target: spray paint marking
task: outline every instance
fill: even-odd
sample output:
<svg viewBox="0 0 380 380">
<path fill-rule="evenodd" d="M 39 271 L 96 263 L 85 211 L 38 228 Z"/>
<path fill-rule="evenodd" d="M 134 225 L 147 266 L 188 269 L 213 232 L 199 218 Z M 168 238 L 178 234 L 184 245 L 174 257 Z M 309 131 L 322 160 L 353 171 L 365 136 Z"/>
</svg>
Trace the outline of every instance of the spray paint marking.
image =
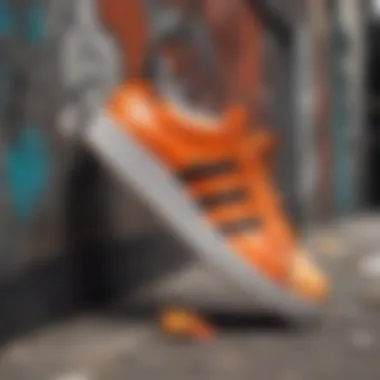
<svg viewBox="0 0 380 380">
<path fill-rule="evenodd" d="M 28 10 L 26 14 L 26 18 L 25 23 L 26 33 L 28 40 L 29 44 L 40 44 L 45 41 L 46 33 L 46 27 L 45 23 L 46 19 L 42 1 L 40 0 L 34 0 L 30 1 Z"/>
<path fill-rule="evenodd" d="M 11 3 L 10 5 L 11 0 L 0 0 L 0 35 L 1 37 L 8 36 L 13 32 L 14 24 L 13 13 L 11 7 Z"/>
<path fill-rule="evenodd" d="M 8 123 L 7 116 L 12 105 L 13 75 L 12 62 L 2 61 L 0 65 L 0 120 L 2 127 L 16 130 L 21 129 L 17 134 L 16 140 L 11 142 L 2 150 L 2 180 L 8 204 L 2 211 L 0 235 L 0 258 L 8 261 L 15 252 L 20 230 L 17 223 L 26 224 L 35 215 L 47 189 L 51 164 L 49 143 L 42 132 L 29 123 L 25 123 L 22 115 L 18 123 Z M 34 45 L 44 44 L 47 35 L 46 22 L 42 0 L 28 0 L 27 7 L 20 12 L 13 8 L 13 0 L 0 0 L 0 38 L 8 38 L 20 34 L 27 44 Z M 23 116 L 25 109 L 23 104 L 16 108 Z"/>
<path fill-rule="evenodd" d="M 4 170 L 6 183 L 8 187 L 9 195 L 12 208 L 16 216 L 22 221 L 28 221 L 35 213 L 39 203 L 45 192 L 47 186 L 50 160 L 50 154 L 45 136 L 42 132 L 32 126 L 29 126 L 20 131 L 18 138 L 5 154 L 5 166 Z"/>
<path fill-rule="evenodd" d="M 46 34 L 46 18 L 43 5 L 42 0 L 30 0 L 26 11 L 20 16 L 12 7 L 12 0 L 0 0 L 0 37 L 8 37 L 15 33 L 16 31 L 21 29 L 21 31 L 25 36 L 29 44 L 40 44 L 45 42 Z"/>
</svg>

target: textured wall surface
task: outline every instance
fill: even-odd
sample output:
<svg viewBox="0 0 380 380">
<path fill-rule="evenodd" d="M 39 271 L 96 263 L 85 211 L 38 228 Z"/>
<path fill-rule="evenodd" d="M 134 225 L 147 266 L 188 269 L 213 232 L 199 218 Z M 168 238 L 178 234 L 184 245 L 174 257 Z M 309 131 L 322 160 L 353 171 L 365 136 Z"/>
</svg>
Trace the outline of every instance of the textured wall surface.
<svg viewBox="0 0 380 380">
<path fill-rule="evenodd" d="M 29 0 L 29 2 L 14 1 L 5 3 L 0 8 L 0 14 L 3 25 L 3 34 L 0 38 L 0 49 L 2 53 L 2 67 L 6 74 L 2 79 L 7 81 L 2 94 L 3 100 L 0 123 L 2 183 L 2 238 L 0 242 L 4 260 L 9 264 L 2 266 L 2 270 L 19 267 L 21 263 L 37 256 L 56 253 L 62 249 L 62 241 L 63 215 L 60 209 L 62 193 L 61 189 L 63 153 L 64 146 L 58 141 L 55 121 L 56 95 L 56 76 L 51 42 L 48 38 L 48 28 L 44 15 L 44 6 L 42 2 Z"/>
</svg>

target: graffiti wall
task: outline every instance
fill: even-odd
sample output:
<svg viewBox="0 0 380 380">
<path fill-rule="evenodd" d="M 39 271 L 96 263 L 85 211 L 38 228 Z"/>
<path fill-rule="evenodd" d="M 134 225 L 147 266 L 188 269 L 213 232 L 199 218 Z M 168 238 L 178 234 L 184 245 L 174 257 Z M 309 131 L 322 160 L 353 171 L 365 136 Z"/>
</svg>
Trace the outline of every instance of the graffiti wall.
<svg viewBox="0 0 380 380">
<path fill-rule="evenodd" d="M 0 133 L 1 155 L 1 191 L 0 264 L 1 272 L 9 274 L 23 267 L 25 263 L 38 257 L 44 257 L 61 251 L 62 219 L 59 209 L 61 204 L 60 159 L 62 148 L 56 134 L 55 117 L 56 102 L 54 85 L 55 81 L 54 63 L 51 56 L 52 42 L 47 22 L 45 2 L 39 0 L 17 1 L 0 0 L 0 49 L 2 56 L 0 67 Z"/>
</svg>

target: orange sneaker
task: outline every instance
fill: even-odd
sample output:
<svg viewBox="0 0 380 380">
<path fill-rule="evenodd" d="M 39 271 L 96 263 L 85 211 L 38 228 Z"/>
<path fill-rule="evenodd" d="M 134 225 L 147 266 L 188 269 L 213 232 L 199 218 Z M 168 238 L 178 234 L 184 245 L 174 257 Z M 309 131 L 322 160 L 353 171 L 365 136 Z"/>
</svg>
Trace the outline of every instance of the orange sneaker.
<svg viewBox="0 0 380 380">
<path fill-rule="evenodd" d="M 195 115 L 156 95 L 155 90 L 144 82 L 123 84 L 114 94 L 106 107 L 86 132 L 86 137 L 89 144 L 118 174 L 121 179 L 135 190 L 170 227 L 202 260 L 218 270 L 238 286 L 244 292 L 268 308 L 295 316 L 307 314 L 316 311 L 327 296 L 328 286 L 326 278 L 299 247 L 270 179 L 268 165 L 263 160 L 266 151 L 273 143 L 266 133 L 246 131 L 247 119 L 244 109 L 238 106 L 229 107 L 222 117 L 218 119 Z"/>
<path fill-rule="evenodd" d="M 194 9 L 174 10 L 165 6 L 151 9 L 154 22 L 145 21 L 151 37 L 137 43 L 144 34 L 144 12 L 139 1 L 134 2 L 136 10 L 130 4 L 120 0 L 101 0 L 99 4 L 103 21 L 119 43 L 121 55 L 130 70 L 127 74 L 140 78 L 144 81 L 131 81 L 117 89 L 105 108 L 86 132 L 88 142 L 115 170 L 126 184 L 132 187 L 186 244 L 206 263 L 217 269 L 249 296 L 260 300 L 264 307 L 299 315 L 315 310 L 327 296 L 327 280 L 301 250 L 283 212 L 274 187 L 271 183 L 270 169 L 265 159 L 266 153 L 274 142 L 270 135 L 261 131 L 248 131 L 248 118 L 244 108 L 237 106 L 225 106 L 226 96 L 235 97 L 225 88 L 218 55 L 213 53 L 213 44 Z M 130 22 L 125 21 L 126 14 L 130 15 Z"/>
</svg>

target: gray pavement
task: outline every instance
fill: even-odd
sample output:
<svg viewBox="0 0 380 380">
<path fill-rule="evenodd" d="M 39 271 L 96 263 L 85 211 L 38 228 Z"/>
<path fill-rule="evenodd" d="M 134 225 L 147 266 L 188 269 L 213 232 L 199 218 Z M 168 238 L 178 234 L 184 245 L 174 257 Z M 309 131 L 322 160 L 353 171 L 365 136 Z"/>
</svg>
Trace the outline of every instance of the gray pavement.
<svg viewBox="0 0 380 380">
<path fill-rule="evenodd" d="M 291 328 L 278 323 L 264 322 L 251 314 L 251 323 L 230 323 L 221 327 L 219 338 L 208 344 L 173 341 L 162 335 L 155 325 L 154 320 L 141 320 L 129 317 L 128 312 L 82 315 L 15 340 L 8 345 L 0 358 L 0 379 L 13 380 L 87 380 L 162 379 L 184 380 L 189 379 L 221 379 L 310 380 L 326 380 L 353 379 L 374 380 L 380 378 L 380 291 L 380 270 L 377 266 L 380 259 L 380 220 L 368 217 L 326 228 L 309 236 L 308 244 L 313 247 L 317 258 L 333 275 L 336 291 L 320 322 L 314 325 Z M 123 311 L 123 302 L 117 305 L 116 311 Z"/>
</svg>

